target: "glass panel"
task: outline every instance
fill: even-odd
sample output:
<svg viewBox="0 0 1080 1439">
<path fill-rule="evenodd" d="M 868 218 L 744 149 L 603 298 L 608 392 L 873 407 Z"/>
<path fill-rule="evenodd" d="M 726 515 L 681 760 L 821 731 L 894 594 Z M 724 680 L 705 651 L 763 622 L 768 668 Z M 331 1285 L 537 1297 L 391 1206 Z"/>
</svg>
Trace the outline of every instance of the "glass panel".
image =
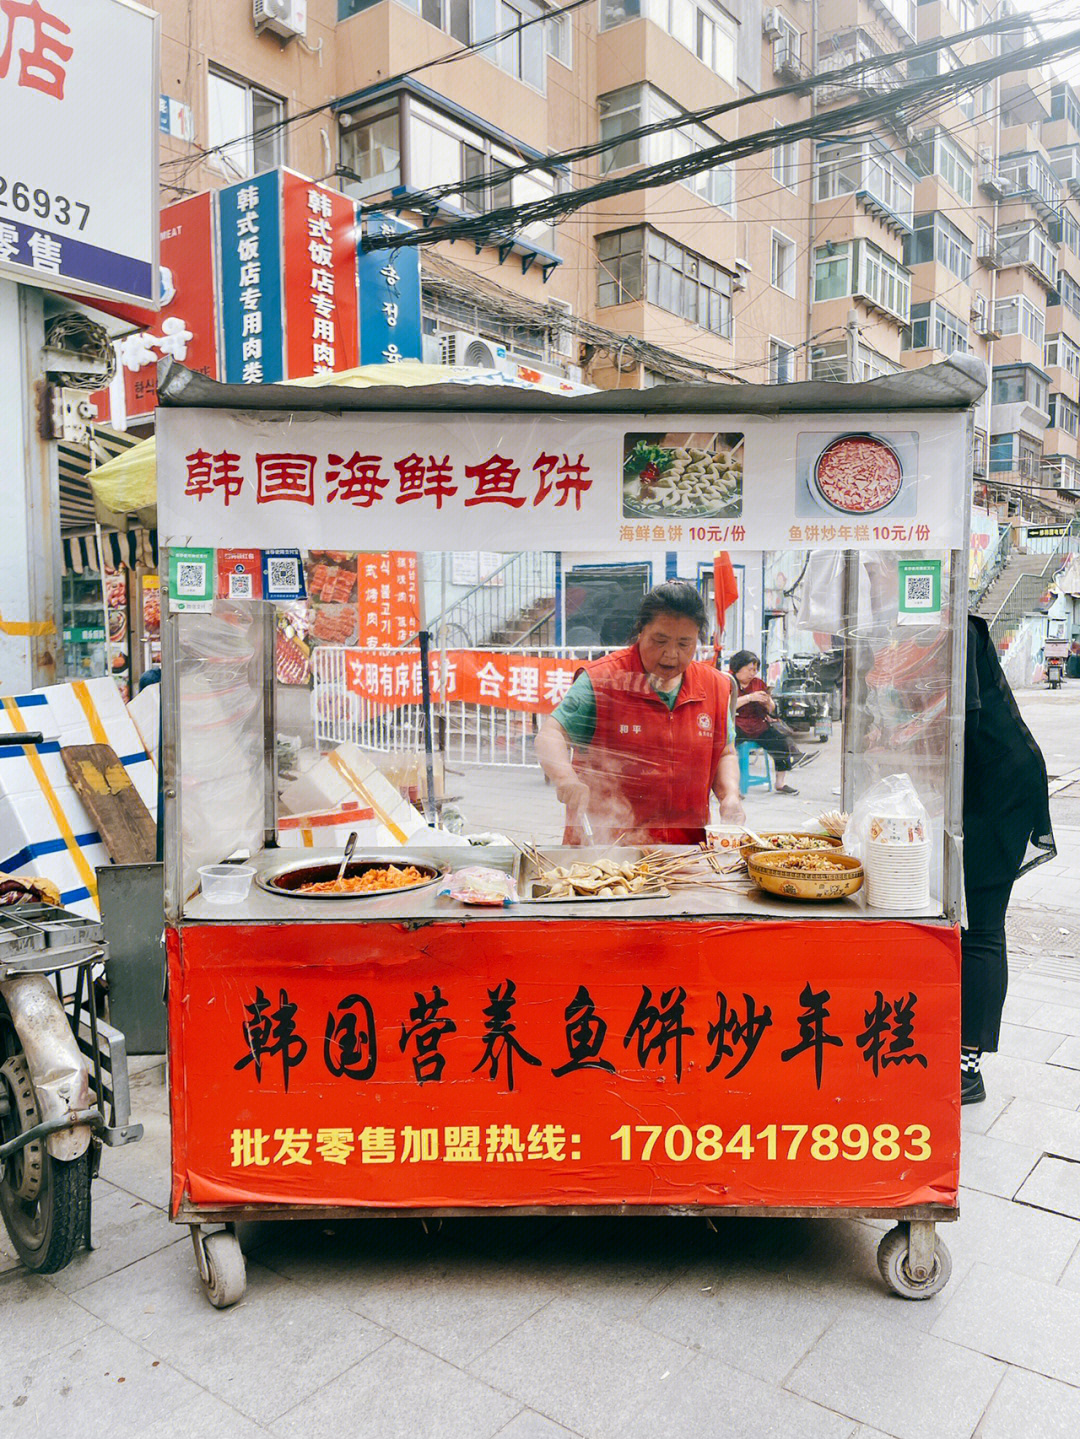
<svg viewBox="0 0 1080 1439">
<path fill-rule="evenodd" d="M 246 178 L 253 173 L 250 147 L 245 137 L 250 130 L 247 88 L 210 70 L 208 76 L 208 115 L 207 144 L 217 152 L 210 157 L 210 163 L 231 178 Z"/>
<path fill-rule="evenodd" d="M 285 116 L 285 106 L 281 100 L 254 88 L 251 93 L 252 112 L 253 150 L 253 173 L 257 174 L 277 167 L 283 163 L 284 143 L 284 132 L 279 127 Z"/>
</svg>

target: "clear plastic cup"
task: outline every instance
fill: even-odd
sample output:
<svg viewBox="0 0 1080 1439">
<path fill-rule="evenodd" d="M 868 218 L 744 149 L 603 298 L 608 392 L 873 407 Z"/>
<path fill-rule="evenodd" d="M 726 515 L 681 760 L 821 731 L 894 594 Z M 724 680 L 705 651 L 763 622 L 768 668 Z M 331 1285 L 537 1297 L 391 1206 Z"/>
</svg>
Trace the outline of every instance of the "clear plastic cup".
<svg viewBox="0 0 1080 1439">
<path fill-rule="evenodd" d="M 199 867 L 198 872 L 201 881 L 202 893 L 207 902 L 215 904 L 239 904 L 247 897 L 255 874 L 255 867 L 248 865 L 214 864 Z"/>
</svg>

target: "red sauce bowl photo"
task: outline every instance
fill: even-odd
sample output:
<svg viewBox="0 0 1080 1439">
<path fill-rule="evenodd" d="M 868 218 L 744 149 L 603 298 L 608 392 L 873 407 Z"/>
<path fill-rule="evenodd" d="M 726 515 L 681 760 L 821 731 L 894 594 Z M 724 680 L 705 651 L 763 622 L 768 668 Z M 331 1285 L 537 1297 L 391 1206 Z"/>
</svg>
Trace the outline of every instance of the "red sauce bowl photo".
<svg viewBox="0 0 1080 1439">
<path fill-rule="evenodd" d="M 903 469 L 898 454 L 888 442 L 872 434 L 853 434 L 835 438 L 823 449 L 814 466 L 813 478 L 817 496 L 832 509 L 851 515 L 867 515 L 880 511 L 893 501 L 899 493 L 903 482 Z"/>
</svg>

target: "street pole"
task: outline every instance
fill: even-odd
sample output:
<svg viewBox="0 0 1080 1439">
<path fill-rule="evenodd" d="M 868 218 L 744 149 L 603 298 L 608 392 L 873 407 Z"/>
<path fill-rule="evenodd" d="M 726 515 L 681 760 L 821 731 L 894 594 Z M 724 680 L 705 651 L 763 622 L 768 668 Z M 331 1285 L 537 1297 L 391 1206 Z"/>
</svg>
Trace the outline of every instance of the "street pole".
<svg viewBox="0 0 1080 1439">
<path fill-rule="evenodd" d="M 0 278 L 0 439 L 0 512 L 4 517 L 4 561 L 0 568 L 0 695 L 15 695 L 55 683 L 62 673 L 61 562 L 59 499 L 56 445 L 40 436 L 39 405 L 47 384 L 44 366 L 44 291 Z"/>
</svg>

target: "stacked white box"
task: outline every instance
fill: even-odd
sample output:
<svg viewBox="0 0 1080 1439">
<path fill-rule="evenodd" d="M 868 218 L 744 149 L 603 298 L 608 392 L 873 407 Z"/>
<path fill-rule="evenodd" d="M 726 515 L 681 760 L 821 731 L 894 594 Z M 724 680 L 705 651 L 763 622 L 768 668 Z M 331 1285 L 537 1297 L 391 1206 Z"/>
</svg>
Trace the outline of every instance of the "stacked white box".
<svg viewBox="0 0 1080 1439">
<path fill-rule="evenodd" d="M 97 917 L 95 869 L 111 860 L 76 791 L 70 786 L 60 752 L 61 745 L 90 744 L 104 740 L 117 754 L 150 812 L 156 813 L 156 773 L 112 679 L 106 678 L 45 688 L 26 695 L 5 698 L 0 705 L 0 734 L 25 730 L 42 732 L 43 743 L 32 748 L 0 746 L 0 872 L 17 876 L 41 875 L 58 885 L 64 905 L 81 914 Z"/>
</svg>

